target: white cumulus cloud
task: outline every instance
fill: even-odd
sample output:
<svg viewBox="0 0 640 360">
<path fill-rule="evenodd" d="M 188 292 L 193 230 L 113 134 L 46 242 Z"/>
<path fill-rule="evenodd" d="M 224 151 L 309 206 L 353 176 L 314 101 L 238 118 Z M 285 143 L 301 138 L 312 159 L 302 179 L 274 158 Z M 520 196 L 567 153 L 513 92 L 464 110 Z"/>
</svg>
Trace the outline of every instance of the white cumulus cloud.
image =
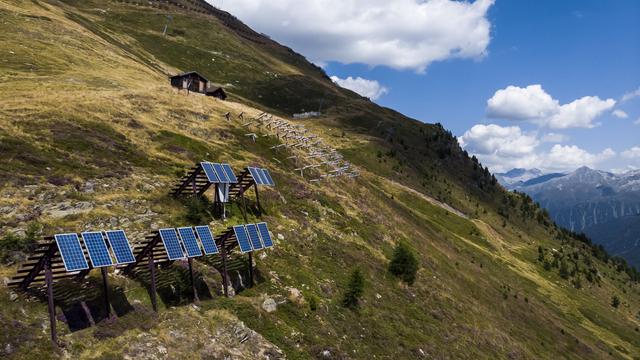
<svg viewBox="0 0 640 360">
<path fill-rule="evenodd" d="M 509 86 L 507 88 L 498 90 L 487 102 L 486 112 L 488 117 L 515 121 L 526 120 L 555 129 L 562 129 L 578 127 L 585 128 L 591 128 L 597 126 L 594 122 L 597 118 L 614 107 L 617 101 L 611 99 L 603 100 L 596 96 L 586 96 L 566 104 L 561 104 L 545 91 L 539 83 L 525 87 Z"/>
<path fill-rule="evenodd" d="M 332 81 L 342 87 L 353 91 L 360 95 L 368 98 L 372 100 L 376 100 L 386 93 L 388 93 L 388 89 L 375 80 L 370 80 L 359 77 L 354 78 L 350 76 L 345 79 L 342 79 L 336 76 L 332 76 L 331 79 Z"/>
<path fill-rule="evenodd" d="M 625 111 L 618 109 L 617 109 L 612 112 L 612 114 L 616 117 L 621 119 L 625 119 L 629 117 L 628 115 Z"/>
<path fill-rule="evenodd" d="M 640 97 L 640 86 L 639 88 L 633 91 L 627 93 L 623 95 L 622 99 L 621 97 L 621 102 L 625 102 L 633 99 L 637 97 Z"/>
<path fill-rule="evenodd" d="M 486 54 L 491 38 L 490 34 L 491 26 L 486 14 L 495 0 L 478 0 L 474 2 L 445 0 L 308 0 L 302 3 L 298 0 L 241 0 L 225 1 L 221 5 L 211 0 L 209 2 L 231 13 L 258 31 L 268 34 L 277 41 L 291 47 L 317 63 L 336 61 L 343 63 L 364 63 L 372 66 L 383 65 L 398 69 L 408 69 L 423 72 L 431 62 L 454 58 L 481 58 Z"/>
<path fill-rule="evenodd" d="M 629 159 L 639 159 L 640 157 L 640 146 L 635 146 L 631 148 L 622 152 L 621 155 L 623 157 Z"/>
<path fill-rule="evenodd" d="M 570 171 L 582 166 L 594 167 L 598 164 L 612 158 L 616 154 L 612 149 L 608 148 L 598 153 L 591 153 L 574 145 L 564 145 L 556 144 L 547 150 L 540 149 L 541 145 L 550 134 L 543 136 L 541 142 L 535 133 L 527 133 L 517 126 L 504 127 L 493 124 L 486 125 L 477 124 L 463 134 L 458 140 L 462 147 L 470 153 L 477 156 L 481 161 L 494 171 L 501 172 L 514 168 L 539 168 L 546 171 Z"/>
<path fill-rule="evenodd" d="M 512 86 L 496 91 L 492 98 L 487 101 L 487 115 L 492 118 L 500 118 L 514 120 L 530 120 L 544 118 L 556 113 L 559 106 L 558 101 L 553 99 L 550 95 L 545 92 L 539 84 L 534 84 L 523 88 Z"/>
<path fill-rule="evenodd" d="M 599 153 L 594 154 L 589 152 L 574 145 L 567 145 L 565 146 L 557 144 L 552 147 L 548 153 L 542 155 L 543 162 L 547 164 L 547 169 L 560 170 L 574 169 L 583 166 L 595 167 L 597 164 L 607 160 L 615 156 L 616 154 L 612 149 L 608 148 Z"/>
</svg>

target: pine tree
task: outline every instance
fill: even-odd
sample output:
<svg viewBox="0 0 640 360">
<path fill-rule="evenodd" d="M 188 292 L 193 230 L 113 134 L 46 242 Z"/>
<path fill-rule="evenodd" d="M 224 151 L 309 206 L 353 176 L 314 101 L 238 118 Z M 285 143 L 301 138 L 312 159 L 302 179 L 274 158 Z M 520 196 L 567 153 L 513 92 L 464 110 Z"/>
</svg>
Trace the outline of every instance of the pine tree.
<svg viewBox="0 0 640 360">
<path fill-rule="evenodd" d="M 403 281 L 410 285 L 414 283 L 419 266 L 417 258 L 407 245 L 400 242 L 395 247 L 391 262 L 389 264 L 389 272 Z"/>
<path fill-rule="evenodd" d="M 347 289 L 343 296 L 342 302 L 343 306 L 348 308 L 355 309 L 359 306 L 359 300 L 363 293 L 364 292 L 365 280 L 363 275 L 359 268 L 355 268 L 351 273 L 349 281 L 347 285 Z"/>
</svg>

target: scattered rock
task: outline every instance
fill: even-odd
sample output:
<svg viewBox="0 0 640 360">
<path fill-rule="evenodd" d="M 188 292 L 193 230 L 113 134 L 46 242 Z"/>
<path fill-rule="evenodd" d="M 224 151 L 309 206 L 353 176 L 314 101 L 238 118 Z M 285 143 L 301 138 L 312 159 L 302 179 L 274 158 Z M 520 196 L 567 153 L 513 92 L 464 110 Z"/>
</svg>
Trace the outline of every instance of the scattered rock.
<svg viewBox="0 0 640 360">
<path fill-rule="evenodd" d="M 324 282 L 320 284 L 320 288 L 322 291 L 326 296 L 331 297 L 333 294 L 333 288 L 330 283 L 326 282 Z"/>
<path fill-rule="evenodd" d="M 329 350 L 323 350 L 320 354 L 322 358 L 326 359 L 330 359 L 332 358 L 332 354 L 331 353 Z"/>
<path fill-rule="evenodd" d="M 155 187 L 152 185 L 148 183 L 143 183 L 141 186 L 141 190 L 145 192 L 151 192 L 155 190 Z"/>
<path fill-rule="evenodd" d="M 82 189 L 82 192 L 87 193 L 93 193 L 95 190 L 95 183 L 90 181 L 87 181 L 84 185 Z"/>
<path fill-rule="evenodd" d="M 60 203 L 51 205 L 47 205 L 42 207 L 42 212 L 46 215 L 53 218 L 62 218 L 71 215 L 81 214 L 89 212 L 94 209 L 94 203 L 87 201 L 83 201 L 75 203 L 69 201 L 65 201 Z"/>
<path fill-rule="evenodd" d="M 375 299 L 380 299 L 383 297 L 378 293 L 376 293 L 375 297 L 377 298 Z"/>
<path fill-rule="evenodd" d="M 294 303 L 299 304 L 299 305 L 304 304 L 305 300 L 304 297 L 299 289 L 291 287 L 289 287 L 288 290 L 289 294 L 288 295 L 289 300 Z"/>
<path fill-rule="evenodd" d="M 10 302 L 11 301 L 16 301 L 18 299 L 18 295 L 15 292 L 11 291 L 9 295 Z"/>
<path fill-rule="evenodd" d="M 278 240 L 283 240 L 285 239 L 284 235 L 283 235 L 280 233 L 278 233 L 277 236 Z"/>
<path fill-rule="evenodd" d="M 277 309 L 277 304 L 273 298 L 268 298 L 264 300 L 262 304 L 262 309 L 267 312 L 270 313 L 275 312 Z"/>
<path fill-rule="evenodd" d="M 161 345 L 157 347 L 157 350 L 159 354 L 166 355 L 167 353 L 167 348 Z"/>
</svg>

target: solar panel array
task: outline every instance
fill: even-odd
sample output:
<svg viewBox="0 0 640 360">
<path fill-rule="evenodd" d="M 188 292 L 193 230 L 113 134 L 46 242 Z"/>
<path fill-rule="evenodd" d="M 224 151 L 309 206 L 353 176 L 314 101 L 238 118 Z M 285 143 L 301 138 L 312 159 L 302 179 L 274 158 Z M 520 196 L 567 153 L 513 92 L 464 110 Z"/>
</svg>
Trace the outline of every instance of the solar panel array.
<svg viewBox="0 0 640 360">
<path fill-rule="evenodd" d="M 219 250 L 209 226 L 204 225 L 202 226 L 190 227 L 170 228 L 160 229 L 159 233 L 169 260 L 174 260 L 197 257 L 203 256 L 203 250 L 205 255 L 219 254 Z"/>
<path fill-rule="evenodd" d="M 124 230 L 83 232 L 80 237 L 76 233 L 64 234 L 56 234 L 54 237 L 67 272 L 75 272 L 90 269 L 89 263 L 85 254 L 85 249 L 93 268 L 104 267 L 134 263 L 136 260 Z M 207 255 L 219 254 L 219 249 L 209 226 L 204 226 L 172 228 L 165 228 L 158 231 L 169 260 L 176 260 Z M 272 247 L 273 243 L 266 222 L 251 224 L 233 226 L 233 231 L 241 252 L 245 253 L 266 248 Z"/>
<path fill-rule="evenodd" d="M 269 248 L 273 246 L 273 242 L 266 223 L 262 222 L 263 223 L 253 224 L 239 225 L 232 227 L 241 252 L 245 253 L 266 248 Z"/>
<path fill-rule="evenodd" d="M 256 184 L 261 185 L 271 186 L 275 186 L 275 183 L 268 170 L 263 168 L 251 167 L 247 167 L 250 173 Z"/>
<path fill-rule="evenodd" d="M 99 231 L 83 232 L 79 238 L 76 233 L 64 234 L 56 234 L 54 238 L 63 261 L 66 271 L 73 272 L 89 269 L 89 264 L 85 255 L 85 248 L 93 268 L 106 267 L 114 265 L 121 265 L 131 263 L 135 261 L 131 248 L 125 233 L 121 230 L 115 231 L 106 231 L 107 240 L 105 240 L 105 233 Z M 109 246 L 115 257 L 116 261 L 109 250 Z"/>
<path fill-rule="evenodd" d="M 201 166 L 207 178 L 210 183 L 237 183 L 238 181 L 232 169 L 229 164 L 224 164 L 207 162 L 201 162 Z"/>
</svg>

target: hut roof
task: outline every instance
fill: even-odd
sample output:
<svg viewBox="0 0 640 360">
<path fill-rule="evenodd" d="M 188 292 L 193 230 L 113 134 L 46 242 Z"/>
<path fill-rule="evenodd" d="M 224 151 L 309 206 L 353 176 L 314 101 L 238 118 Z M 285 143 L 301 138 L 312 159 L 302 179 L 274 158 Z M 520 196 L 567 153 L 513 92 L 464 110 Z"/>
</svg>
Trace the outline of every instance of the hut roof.
<svg viewBox="0 0 640 360">
<path fill-rule="evenodd" d="M 196 71 L 188 71 L 190 72 L 185 72 L 169 77 L 172 78 L 172 79 L 175 78 L 183 77 L 195 74 L 196 75 L 202 79 L 208 82 L 208 79 Z"/>
</svg>

